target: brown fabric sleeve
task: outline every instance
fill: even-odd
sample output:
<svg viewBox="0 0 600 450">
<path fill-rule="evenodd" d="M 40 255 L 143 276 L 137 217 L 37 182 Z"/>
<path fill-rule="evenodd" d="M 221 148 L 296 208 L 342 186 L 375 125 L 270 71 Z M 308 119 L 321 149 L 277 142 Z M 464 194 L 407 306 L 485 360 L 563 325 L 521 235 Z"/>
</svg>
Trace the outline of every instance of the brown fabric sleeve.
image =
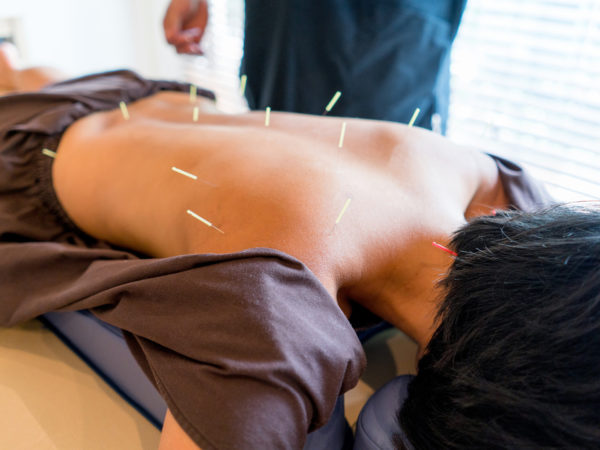
<svg viewBox="0 0 600 450">
<path fill-rule="evenodd" d="M 51 135 L 61 133 L 73 122 L 93 112 L 108 110 L 118 107 L 120 100 L 128 103 L 151 95 L 160 91 L 171 91 L 188 92 L 190 84 L 172 81 L 148 80 L 129 70 L 119 70 L 89 75 L 54 84 L 35 92 L 10 95 L 0 98 L 0 134 L 8 124 L 10 131 L 21 131 Z M 214 99 L 214 93 L 199 87 L 196 90 L 199 96 Z"/>
<path fill-rule="evenodd" d="M 135 313 L 143 328 L 128 336 L 131 349 L 162 394 L 175 417 L 187 433 L 203 448 L 302 448 L 307 433 L 325 424 L 332 411 L 338 396 L 356 384 L 364 365 L 364 355 L 355 333 L 333 300 L 299 262 L 289 259 L 256 257 L 240 261 L 228 261 L 226 271 L 223 264 L 205 266 L 201 279 L 189 279 L 190 286 L 170 287 L 175 290 L 176 306 L 165 305 L 160 296 L 146 302 L 143 314 Z M 127 318 L 133 303 L 122 303 L 100 318 L 104 320 L 114 313 Z M 202 296 L 190 297 L 190 289 Z M 178 327 L 168 326 L 176 320 Z"/>
<path fill-rule="evenodd" d="M 314 275 L 300 262 L 276 250 L 256 249 L 229 255 L 189 255 L 160 259 L 140 258 L 135 253 L 114 248 L 75 229 L 56 199 L 51 182 L 51 159 L 41 155 L 41 148 L 55 149 L 61 132 L 75 120 L 93 112 L 118 107 L 118 102 L 134 100 L 161 90 L 188 90 L 189 84 L 146 80 L 127 70 L 80 78 L 54 85 L 36 93 L 0 97 L 0 326 L 10 326 L 47 312 L 89 309 L 101 319 L 124 330 L 132 352 L 163 395 L 178 422 L 202 448 L 301 448 L 308 433 L 326 422 L 339 395 L 356 384 L 366 361 L 352 327 Z"/>
<path fill-rule="evenodd" d="M 488 154 L 496 163 L 505 191 L 511 202 L 511 206 L 523 211 L 531 212 L 541 208 L 546 207 L 556 202 L 547 191 L 542 183 L 531 177 L 528 172 L 519 165 L 513 162 L 495 155 Z"/>
<path fill-rule="evenodd" d="M 51 310 L 61 311 L 88 308 L 101 319 L 124 330 L 132 352 L 146 373 L 158 388 L 178 422 L 199 446 L 205 449 L 252 448 L 302 448 L 307 433 L 323 425 L 331 414 L 338 396 L 356 384 L 365 364 L 364 354 L 354 331 L 341 311 L 313 274 L 297 260 L 275 250 L 255 249 L 228 255 L 188 255 L 163 259 L 133 259 L 128 253 L 105 249 L 85 249 L 57 243 L 0 244 L 0 268 L 3 297 L 0 307 L 0 324 L 7 326 Z"/>
</svg>

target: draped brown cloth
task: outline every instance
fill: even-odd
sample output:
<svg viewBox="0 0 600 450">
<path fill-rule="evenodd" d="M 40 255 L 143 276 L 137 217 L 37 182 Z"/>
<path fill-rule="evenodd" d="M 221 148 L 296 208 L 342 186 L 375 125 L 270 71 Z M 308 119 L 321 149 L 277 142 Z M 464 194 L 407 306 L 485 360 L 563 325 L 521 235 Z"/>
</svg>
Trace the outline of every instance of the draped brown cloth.
<svg viewBox="0 0 600 450">
<path fill-rule="evenodd" d="M 188 91 L 188 84 L 147 80 L 130 71 L 118 71 L 79 78 L 51 86 L 39 92 L 0 97 L 0 326 L 11 326 L 51 311 L 91 310 L 100 319 L 122 329 L 132 354 L 161 394 L 181 427 L 203 449 L 302 449 L 307 433 L 327 423 L 338 396 L 356 385 L 365 365 L 365 356 L 352 326 L 320 282 L 301 262 L 275 249 L 252 249 L 232 254 L 183 255 L 169 258 L 149 258 L 87 236 L 72 223 L 55 196 L 51 176 L 52 159 L 42 154 L 43 147 L 55 151 L 62 134 L 71 123 L 93 112 L 117 108 L 120 101 L 131 102 L 163 90 Z M 517 165 L 496 158 L 507 191 L 518 208 L 529 209 L 546 200 L 545 193 Z M 200 89 L 199 94 L 210 98 L 213 94 Z"/>
<path fill-rule="evenodd" d="M 355 332 L 335 302 L 313 274 L 300 261 L 273 249 L 253 249 L 228 255 L 185 255 L 169 258 L 151 258 L 99 241 L 77 229 L 62 209 L 52 188 L 51 159 L 40 152 L 45 148 L 56 151 L 61 134 L 72 122 L 93 112 L 117 108 L 120 101 L 131 102 L 163 90 L 188 91 L 189 84 L 145 80 L 132 72 L 122 71 L 84 77 L 51 86 L 39 92 L 0 97 L 0 326 L 11 326 L 50 311 L 91 310 L 98 318 L 122 329 L 133 355 L 165 400 L 176 419 L 190 437 L 204 449 L 251 449 L 302 448 L 307 434 L 327 422 L 338 396 L 355 385 L 365 365 L 364 354 Z M 201 89 L 197 93 L 210 98 L 212 94 Z"/>
</svg>

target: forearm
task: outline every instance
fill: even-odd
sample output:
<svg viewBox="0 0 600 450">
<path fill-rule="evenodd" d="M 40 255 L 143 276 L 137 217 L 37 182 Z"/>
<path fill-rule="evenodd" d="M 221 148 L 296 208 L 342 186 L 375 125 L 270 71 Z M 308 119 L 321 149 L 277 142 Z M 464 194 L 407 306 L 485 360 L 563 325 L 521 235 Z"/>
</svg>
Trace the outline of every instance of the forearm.
<svg viewBox="0 0 600 450">
<path fill-rule="evenodd" d="M 200 449 L 181 427 L 176 421 L 169 410 L 167 410 L 164 422 L 159 446 L 159 450 L 200 450 Z"/>
</svg>

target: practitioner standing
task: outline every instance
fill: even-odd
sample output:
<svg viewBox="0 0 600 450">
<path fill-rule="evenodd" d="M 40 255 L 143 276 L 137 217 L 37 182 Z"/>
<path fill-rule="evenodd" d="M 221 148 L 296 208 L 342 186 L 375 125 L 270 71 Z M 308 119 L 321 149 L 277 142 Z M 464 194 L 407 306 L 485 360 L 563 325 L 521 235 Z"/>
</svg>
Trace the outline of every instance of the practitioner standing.
<svg viewBox="0 0 600 450">
<path fill-rule="evenodd" d="M 448 114 L 449 94 L 449 68 L 450 52 L 467 0 L 322 0 L 316 1 L 294 0 L 246 0 L 245 44 L 241 72 L 247 75 L 246 96 L 251 109 L 263 109 L 269 106 L 275 110 L 320 114 L 327 102 L 337 90 L 343 93 L 332 114 L 336 115 L 408 122 L 417 107 L 421 112 L 416 125 L 432 129 L 432 118 L 437 116 L 437 128 L 445 132 Z M 207 0 L 172 0 L 164 20 L 166 38 L 181 53 L 200 54 L 199 46 L 208 18 Z"/>
</svg>

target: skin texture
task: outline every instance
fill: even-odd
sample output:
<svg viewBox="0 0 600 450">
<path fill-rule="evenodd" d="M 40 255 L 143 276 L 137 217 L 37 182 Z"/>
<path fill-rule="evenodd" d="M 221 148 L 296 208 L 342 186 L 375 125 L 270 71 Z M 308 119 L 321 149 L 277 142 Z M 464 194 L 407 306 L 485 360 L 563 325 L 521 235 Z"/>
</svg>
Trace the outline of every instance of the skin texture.
<svg viewBox="0 0 600 450">
<path fill-rule="evenodd" d="M 158 257 L 189 253 L 227 253 L 254 247 L 276 248 L 300 259 L 311 269 L 347 314 L 355 301 L 395 324 L 424 346 L 433 328 L 432 318 L 439 293 L 432 287 L 450 264 L 448 255 L 431 247 L 431 241 L 446 243 L 451 232 L 464 222 L 464 212 L 482 213 L 503 205 L 494 204 L 498 181 L 495 166 L 488 157 L 457 147 L 432 133 L 395 124 L 349 119 L 345 145 L 341 151 L 337 145 L 342 119 L 271 113 L 271 126 L 265 128 L 263 112 L 240 115 L 202 114 L 197 125 L 191 121 L 192 106 L 185 94 L 161 93 L 128 106 L 131 119 L 125 122 L 119 110 L 94 114 L 75 123 L 63 137 L 54 167 L 54 181 L 59 199 L 76 224 L 91 235 Z M 225 235 L 186 214 L 188 208 L 216 225 Z M 170 170 L 174 166 L 194 174 L 206 182 L 193 181 Z M 334 224 L 348 198 L 353 200 L 338 225 Z"/>
<path fill-rule="evenodd" d="M 188 95 L 176 93 L 160 93 L 129 105 L 131 120 L 125 121 L 119 110 L 93 114 L 76 122 L 67 130 L 60 144 L 53 171 L 55 188 L 61 204 L 77 225 L 93 236 L 157 257 L 189 253 L 226 253 L 253 247 L 277 248 L 303 261 L 315 274 L 347 316 L 357 302 L 406 332 L 424 349 L 435 326 L 434 317 L 441 294 L 434 286 L 451 264 L 451 256 L 430 246 L 433 240 L 446 245 L 451 233 L 467 219 L 507 205 L 494 162 L 483 154 L 457 146 L 429 132 L 396 124 L 349 119 L 343 149 L 338 148 L 342 119 L 331 117 L 316 117 L 272 112 L 269 128 L 265 127 L 263 112 L 233 116 L 219 114 L 211 102 L 199 100 L 202 113 L 194 124 Z M 167 412 L 160 449 L 198 448 Z M 214 223 L 225 235 L 185 214 L 188 208 Z M 204 181 L 193 181 L 171 170 L 172 165 L 192 173 Z M 28 69 L 27 73 L 44 78 L 44 83 L 57 80 L 42 70 Z M 348 198 L 353 199 L 338 225 L 334 223 Z M 36 83 L 25 83 L 25 90 L 34 90 Z M 20 77 L 23 72 L 14 70 L 11 76 Z"/>
<path fill-rule="evenodd" d="M 168 409 L 164 421 L 159 446 L 159 450 L 197 450 L 199 448 L 194 442 L 179 426 Z"/>
<path fill-rule="evenodd" d="M 451 264 L 451 256 L 432 247 L 432 240 L 446 244 L 451 233 L 470 216 L 486 213 L 507 204 L 494 162 L 485 155 L 457 146 L 429 132 L 396 124 L 348 119 L 344 149 L 337 148 L 342 119 L 272 113 L 269 128 L 262 112 L 233 116 L 218 114 L 210 102 L 203 102 L 199 123 L 192 123 L 192 106 L 186 94 L 160 93 L 129 105 L 131 119 L 125 122 L 119 110 L 93 114 L 70 126 L 59 145 L 53 176 L 58 198 L 76 224 L 93 236 L 158 257 L 189 253 L 229 253 L 253 247 L 277 248 L 303 261 L 316 275 L 347 316 L 355 303 L 361 304 L 407 333 L 424 348 L 434 329 L 434 318 L 440 293 L 434 286 Z M 197 448 L 168 412 L 160 449 Z M 223 234 L 185 214 L 188 208 L 212 222 Z M 170 170 L 174 166 L 196 175 L 203 181 L 193 181 Z M 338 225 L 334 224 L 348 197 L 353 200 Z"/>
<path fill-rule="evenodd" d="M 451 233 L 467 219 L 507 205 L 495 164 L 486 155 L 456 146 L 433 133 L 396 124 L 349 119 L 343 149 L 337 148 L 343 119 L 272 113 L 270 126 L 265 128 L 263 112 L 234 116 L 219 114 L 211 101 L 199 100 L 201 115 L 197 124 L 192 122 L 192 107 L 186 94 L 161 93 L 129 105 L 131 120 L 125 121 L 118 109 L 89 116 L 74 123 L 62 138 L 54 166 L 54 183 L 60 202 L 74 221 L 89 234 L 152 256 L 168 256 L 187 253 L 231 252 L 253 247 L 274 247 L 300 259 L 312 270 L 347 316 L 355 303 L 361 304 L 407 333 L 424 349 L 435 326 L 434 317 L 441 294 L 434 286 L 451 264 L 451 256 L 430 246 L 433 240 L 446 245 Z M 8 43 L 0 45 L 0 88 L 6 91 L 32 91 L 66 77 L 50 67 L 18 70 L 18 56 Z M 199 43 L 207 15 L 201 10 L 186 10 L 187 0 L 173 1 L 165 20 L 165 33 L 180 52 L 188 52 Z M 167 411 L 159 449 L 198 449 Z M 226 233 L 222 234 L 185 213 L 190 208 Z M 203 181 L 193 181 L 170 170 L 174 166 L 195 174 Z M 334 224 L 348 198 L 353 199 L 339 224 Z"/>
<path fill-rule="evenodd" d="M 203 55 L 200 43 L 205 31 L 208 20 L 208 4 L 206 0 L 172 0 L 165 14 L 163 22 L 163 26 L 167 42 L 175 47 L 178 53 L 183 54 L 190 54 Z"/>
<path fill-rule="evenodd" d="M 48 67 L 40 67 L 30 68 L 19 70 L 20 60 L 20 56 L 16 47 L 11 42 L 2 42 L 0 45 L 0 96 L 4 93 L 33 91 L 38 90 L 47 85 L 66 78 L 64 74 L 56 69 Z"/>
</svg>

